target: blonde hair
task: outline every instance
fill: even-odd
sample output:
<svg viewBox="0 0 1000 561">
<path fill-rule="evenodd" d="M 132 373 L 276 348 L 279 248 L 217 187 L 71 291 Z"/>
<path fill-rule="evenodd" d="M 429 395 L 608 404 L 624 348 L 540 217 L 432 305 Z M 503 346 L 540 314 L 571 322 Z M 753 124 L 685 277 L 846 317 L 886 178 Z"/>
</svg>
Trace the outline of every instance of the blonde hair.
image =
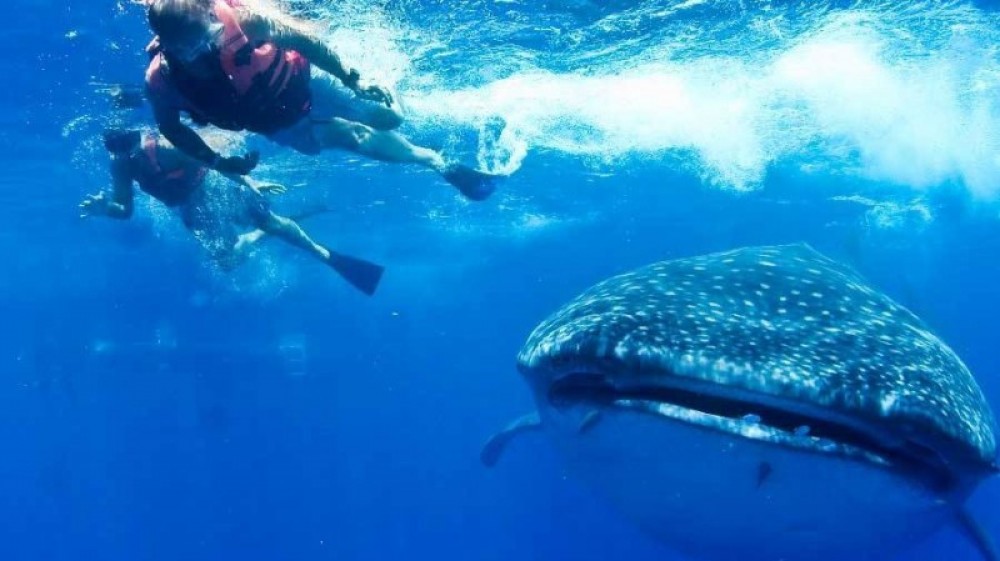
<svg viewBox="0 0 1000 561">
<path fill-rule="evenodd" d="M 320 26 L 315 23 L 300 19 L 288 14 L 288 7 L 276 0 L 241 0 L 244 9 L 252 13 L 266 18 L 279 24 L 300 32 L 308 34 L 314 34 L 321 31 Z"/>
</svg>

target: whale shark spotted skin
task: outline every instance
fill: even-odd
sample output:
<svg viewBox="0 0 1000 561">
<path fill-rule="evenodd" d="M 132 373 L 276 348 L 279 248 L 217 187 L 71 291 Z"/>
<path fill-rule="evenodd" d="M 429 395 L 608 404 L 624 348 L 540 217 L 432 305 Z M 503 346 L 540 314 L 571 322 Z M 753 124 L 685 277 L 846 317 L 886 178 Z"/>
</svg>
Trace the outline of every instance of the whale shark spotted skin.
<svg viewBox="0 0 1000 561">
<path fill-rule="evenodd" d="M 549 434 L 575 471 L 649 532 L 696 558 L 786 559 L 883 558 L 952 519 L 975 531 L 962 504 L 979 482 L 996 471 L 995 419 L 968 367 L 919 318 L 867 284 L 858 274 L 803 244 L 749 248 L 657 263 L 601 282 L 560 308 L 533 331 L 518 356 L 518 367 L 535 394 L 539 412 L 512 425 L 486 445 L 483 462 L 493 465 L 513 435 L 536 429 Z M 983 532 L 971 531 L 984 555 L 995 556 Z"/>
</svg>

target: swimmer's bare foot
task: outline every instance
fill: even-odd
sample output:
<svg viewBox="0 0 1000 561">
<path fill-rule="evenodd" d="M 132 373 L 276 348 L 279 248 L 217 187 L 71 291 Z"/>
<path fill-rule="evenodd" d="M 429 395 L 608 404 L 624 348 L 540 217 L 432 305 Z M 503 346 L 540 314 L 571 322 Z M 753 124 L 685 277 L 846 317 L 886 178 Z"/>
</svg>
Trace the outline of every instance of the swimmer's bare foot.
<svg viewBox="0 0 1000 561">
<path fill-rule="evenodd" d="M 262 230 L 259 229 L 239 235 L 236 242 L 233 247 L 233 250 L 237 253 L 241 253 L 247 250 L 255 243 L 261 240 L 266 233 Z"/>
</svg>

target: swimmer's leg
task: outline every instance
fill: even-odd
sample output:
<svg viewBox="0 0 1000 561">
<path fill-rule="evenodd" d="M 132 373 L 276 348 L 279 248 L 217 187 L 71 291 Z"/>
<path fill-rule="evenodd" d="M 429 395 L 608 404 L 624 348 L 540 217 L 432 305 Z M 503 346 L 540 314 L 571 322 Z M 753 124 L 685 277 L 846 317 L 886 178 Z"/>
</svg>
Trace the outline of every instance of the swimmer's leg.
<svg viewBox="0 0 1000 561">
<path fill-rule="evenodd" d="M 498 176 L 475 170 L 462 164 L 447 163 L 439 152 L 414 144 L 399 133 L 389 130 L 378 130 L 365 124 L 340 118 L 333 118 L 327 122 L 314 124 L 314 133 L 323 148 L 332 148 L 353 151 L 373 159 L 391 162 L 420 164 L 437 172 L 469 199 L 479 201 L 488 198 L 495 189 Z"/>
<path fill-rule="evenodd" d="M 251 243 L 241 243 L 244 236 L 237 237 L 235 243 L 232 237 L 214 229 L 189 228 L 192 234 L 214 262 L 223 270 L 228 272 L 236 269 L 246 260 Z"/>
<path fill-rule="evenodd" d="M 399 133 L 389 130 L 380 130 L 366 124 L 335 117 L 327 121 L 314 124 L 314 133 L 321 146 L 328 149 L 342 149 L 352 151 L 376 160 L 403 163 L 415 163 L 442 172 L 447 165 L 439 153 L 431 149 L 415 145 Z"/>
<path fill-rule="evenodd" d="M 275 235 L 290 244 L 305 250 L 321 261 L 330 266 L 347 281 L 363 292 L 369 295 L 374 293 L 381 279 L 384 269 L 379 265 L 360 259 L 336 253 L 316 243 L 308 235 L 295 221 L 270 211 L 259 226 L 260 231 Z M 252 232 L 246 235 L 256 234 Z"/>
<path fill-rule="evenodd" d="M 233 247 L 234 252 L 242 254 L 250 250 L 254 244 L 258 243 L 266 234 L 265 230 L 256 229 L 255 230 L 245 233 L 239 235 L 236 242 Z"/>
<path fill-rule="evenodd" d="M 257 243 L 264 239 L 267 234 L 264 230 L 258 228 L 251 231 L 239 235 L 236 242 L 233 247 L 233 250 L 242 253 L 248 251 Z M 319 207 L 297 212 L 285 218 L 296 223 L 301 220 L 331 211 L 330 209 L 324 206 Z"/>
<path fill-rule="evenodd" d="M 258 241 L 265 234 L 271 234 L 290 244 L 305 250 L 318 259 L 324 262 L 328 261 L 330 253 L 327 249 L 318 244 L 310 238 L 297 222 L 269 211 L 262 223 L 258 224 L 258 229 L 242 235 L 236 245 L 246 247 Z"/>
</svg>

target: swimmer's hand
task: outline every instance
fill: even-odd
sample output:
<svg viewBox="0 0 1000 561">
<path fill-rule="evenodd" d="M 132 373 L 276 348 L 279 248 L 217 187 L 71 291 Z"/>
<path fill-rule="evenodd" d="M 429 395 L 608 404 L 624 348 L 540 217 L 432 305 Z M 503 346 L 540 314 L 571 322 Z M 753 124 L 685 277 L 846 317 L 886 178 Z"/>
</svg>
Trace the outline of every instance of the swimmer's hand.
<svg viewBox="0 0 1000 561">
<path fill-rule="evenodd" d="M 257 181 L 254 186 L 261 193 L 276 195 L 282 194 L 287 192 L 287 187 L 282 184 L 277 183 L 263 182 Z"/>
<path fill-rule="evenodd" d="M 102 216 L 108 214 L 109 200 L 103 191 L 96 194 L 87 195 L 83 201 L 79 204 L 80 218 L 86 218 L 92 216 Z"/>
<path fill-rule="evenodd" d="M 223 157 L 217 156 L 211 165 L 212 168 L 222 173 L 238 175 L 246 175 L 256 167 L 259 162 L 259 152 L 252 151 L 242 156 L 237 156 Z"/>
<path fill-rule="evenodd" d="M 387 107 L 391 107 L 393 102 L 393 98 L 387 89 L 377 85 L 369 85 L 371 86 L 359 87 L 355 90 L 355 94 L 361 98 L 383 104 Z"/>
<path fill-rule="evenodd" d="M 393 99 L 387 88 L 376 85 L 361 86 L 359 83 L 360 79 L 360 75 L 357 70 L 353 69 L 348 72 L 347 78 L 344 81 L 345 85 L 355 93 L 359 98 L 368 100 L 383 104 L 387 107 L 392 107 Z"/>
</svg>

